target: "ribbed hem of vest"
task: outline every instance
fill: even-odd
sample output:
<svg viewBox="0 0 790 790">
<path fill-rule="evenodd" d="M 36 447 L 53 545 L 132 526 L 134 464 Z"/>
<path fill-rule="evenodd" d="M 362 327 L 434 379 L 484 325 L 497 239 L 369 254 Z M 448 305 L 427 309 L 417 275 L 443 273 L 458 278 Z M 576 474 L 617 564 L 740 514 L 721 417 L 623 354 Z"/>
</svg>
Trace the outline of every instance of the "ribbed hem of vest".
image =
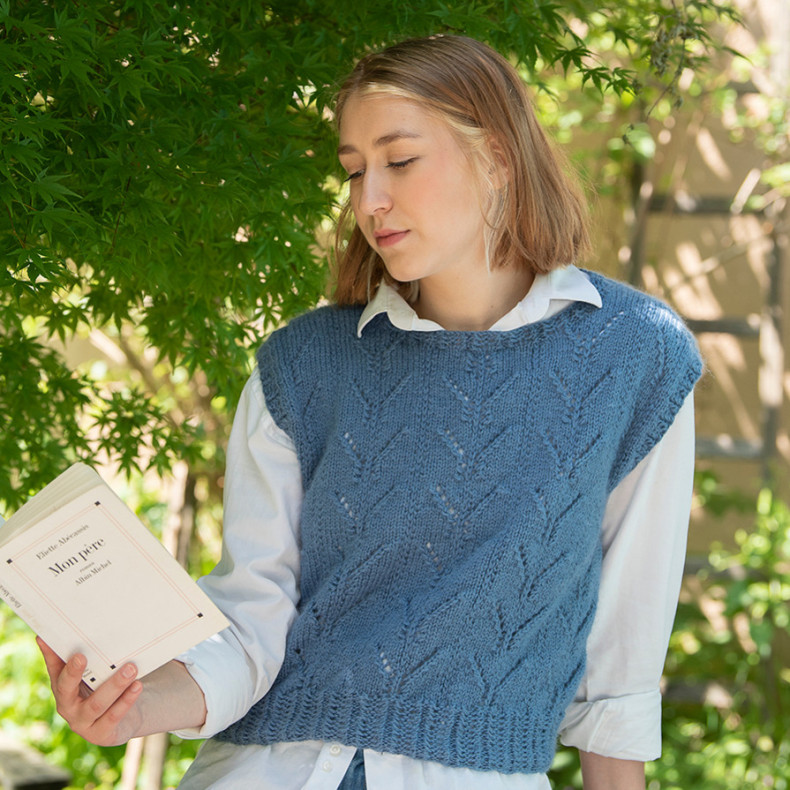
<svg viewBox="0 0 790 790">
<path fill-rule="evenodd" d="M 243 745 L 315 740 L 340 742 L 346 745 L 436 762 L 449 766 L 504 773 L 544 773 L 550 768 L 556 747 L 558 723 L 545 722 L 545 713 L 532 713 L 527 707 L 518 711 L 492 706 L 471 709 L 451 707 L 402 699 L 376 699 L 356 694 L 309 693 L 302 691 L 259 703 L 247 716 L 216 736 L 220 740 Z"/>
</svg>

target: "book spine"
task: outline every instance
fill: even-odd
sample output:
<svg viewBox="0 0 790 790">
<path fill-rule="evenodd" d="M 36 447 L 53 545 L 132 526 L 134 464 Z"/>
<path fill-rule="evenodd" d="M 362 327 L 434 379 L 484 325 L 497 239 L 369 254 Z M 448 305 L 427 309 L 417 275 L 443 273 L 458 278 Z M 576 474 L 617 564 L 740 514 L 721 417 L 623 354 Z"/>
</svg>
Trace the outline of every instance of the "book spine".
<svg viewBox="0 0 790 790">
<path fill-rule="evenodd" d="M 24 620 L 36 633 L 40 633 L 40 623 L 29 608 L 24 605 L 22 598 L 9 584 L 6 577 L 0 580 L 0 596 L 12 610 L 18 616 Z"/>
</svg>

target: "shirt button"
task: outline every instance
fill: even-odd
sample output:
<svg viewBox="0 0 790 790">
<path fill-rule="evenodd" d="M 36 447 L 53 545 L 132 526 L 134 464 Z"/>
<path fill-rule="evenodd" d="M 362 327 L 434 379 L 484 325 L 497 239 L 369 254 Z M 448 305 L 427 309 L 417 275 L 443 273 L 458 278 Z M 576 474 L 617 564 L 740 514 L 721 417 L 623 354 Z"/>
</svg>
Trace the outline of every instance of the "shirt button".
<svg viewBox="0 0 790 790">
<path fill-rule="evenodd" d="M 331 746 L 330 751 L 331 755 L 336 756 L 340 755 L 341 753 L 341 747 L 336 744 Z"/>
<path fill-rule="evenodd" d="M 327 761 L 325 762 L 324 762 L 322 766 L 322 770 L 326 772 L 331 772 L 332 768 L 332 766 L 331 762 Z"/>
</svg>

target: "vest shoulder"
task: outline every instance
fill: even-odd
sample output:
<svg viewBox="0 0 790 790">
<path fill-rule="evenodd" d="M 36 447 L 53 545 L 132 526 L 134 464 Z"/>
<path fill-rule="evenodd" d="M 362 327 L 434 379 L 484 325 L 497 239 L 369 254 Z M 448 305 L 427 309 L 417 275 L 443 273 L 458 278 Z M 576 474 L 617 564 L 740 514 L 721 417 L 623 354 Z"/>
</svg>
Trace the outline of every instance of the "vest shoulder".
<svg viewBox="0 0 790 790">
<path fill-rule="evenodd" d="M 321 332 L 342 331 L 352 327 L 355 332 L 363 308 L 355 306 L 351 307 L 339 307 L 335 305 L 322 305 L 292 319 L 284 326 L 277 330 L 276 334 L 280 332 L 288 334 L 295 334 Z"/>
<path fill-rule="evenodd" d="M 279 369 L 290 368 L 303 364 L 311 359 L 320 365 L 326 355 L 331 353 L 344 338 L 350 340 L 356 337 L 356 331 L 362 308 L 354 307 L 337 307 L 333 305 L 325 305 L 309 311 L 296 317 L 284 326 L 277 329 L 260 345 L 256 353 L 256 360 L 262 374 Z"/>
<path fill-rule="evenodd" d="M 263 343 L 259 351 L 287 348 L 295 344 L 302 346 L 323 340 L 329 344 L 336 339 L 345 335 L 354 336 L 363 307 L 339 307 L 332 305 L 324 305 L 297 316 L 271 334 Z"/>
<path fill-rule="evenodd" d="M 693 342 L 693 337 L 683 321 L 673 308 L 660 299 L 644 292 L 631 285 L 594 272 L 586 271 L 587 275 L 601 296 L 604 315 L 617 315 L 626 318 L 629 328 L 649 332 L 657 332 L 666 336 L 674 336 Z"/>
</svg>

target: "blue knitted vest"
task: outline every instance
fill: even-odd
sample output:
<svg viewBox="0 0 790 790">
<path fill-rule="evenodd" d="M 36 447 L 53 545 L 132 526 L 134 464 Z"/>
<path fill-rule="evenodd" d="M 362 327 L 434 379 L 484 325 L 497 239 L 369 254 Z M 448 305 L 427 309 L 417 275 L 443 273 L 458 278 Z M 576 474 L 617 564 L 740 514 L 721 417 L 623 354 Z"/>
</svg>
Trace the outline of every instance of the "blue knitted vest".
<svg viewBox="0 0 790 790">
<path fill-rule="evenodd" d="M 603 309 L 578 302 L 550 319 L 507 332 L 404 332 L 379 315 L 356 337 L 360 309 L 322 308 L 291 322 L 260 347 L 258 362 L 267 404 L 278 425 L 294 439 L 303 477 L 301 596 L 298 615 L 288 636 L 284 664 L 271 690 L 241 719 L 217 737 L 244 745 L 318 739 L 482 770 L 529 773 L 546 771 L 552 762 L 559 725 L 585 670 L 585 645 L 596 607 L 601 557 L 600 528 L 608 494 L 662 437 L 700 373 L 700 361 L 693 338 L 666 306 L 630 288 L 590 274 L 603 299 Z"/>
</svg>

